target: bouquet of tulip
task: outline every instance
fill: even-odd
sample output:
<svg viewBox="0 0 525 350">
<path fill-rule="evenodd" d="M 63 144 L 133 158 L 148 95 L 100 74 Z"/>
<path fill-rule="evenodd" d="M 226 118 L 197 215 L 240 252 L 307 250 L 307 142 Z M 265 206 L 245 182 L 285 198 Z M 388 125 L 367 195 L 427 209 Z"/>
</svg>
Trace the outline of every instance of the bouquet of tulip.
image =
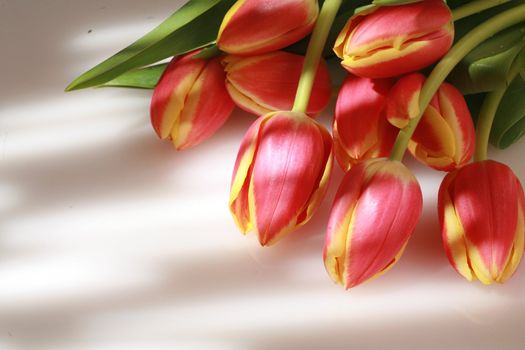
<svg viewBox="0 0 525 350">
<path fill-rule="evenodd" d="M 525 133 L 525 0 L 373 0 L 190 0 L 158 27 L 128 47 L 77 78 L 66 90 L 103 86 L 154 89 L 151 102 L 151 125 L 160 139 L 169 139 L 178 151 L 193 147 L 212 136 L 237 106 L 258 117 L 244 135 L 234 167 L 229 205 L 235 222 L 243 233 L 255 231 L 262 246 L 273 245 L 286 235 L 308 222 L 324 198 L 335 158 L 346 173 L 332 205 L 324 247 L 324 262 L 331 279 L 348 289 L 385 272 L 398 261 L 422 212 L 422 195 L 418 181 L 402 161 L 406 150 L 421 162 L 438 171 L 447 172 L 439 190 L 438 209 L 444 247 L 452 266 L 467 280 L 478 280 L 485 284 L 505 282 L 516 271 L 524 250 L 525 226 L 525 196 L 518 178 L 508 166 L 487 158 L 488 142 L 500 148 L 507 148 Z M 330 73 L 346 77 L 338 92 L 331 133 L 315 119 L 327 106 L 333 89 Z M 172 56 L 171 63 L 158 63 Z"/>
</svg>

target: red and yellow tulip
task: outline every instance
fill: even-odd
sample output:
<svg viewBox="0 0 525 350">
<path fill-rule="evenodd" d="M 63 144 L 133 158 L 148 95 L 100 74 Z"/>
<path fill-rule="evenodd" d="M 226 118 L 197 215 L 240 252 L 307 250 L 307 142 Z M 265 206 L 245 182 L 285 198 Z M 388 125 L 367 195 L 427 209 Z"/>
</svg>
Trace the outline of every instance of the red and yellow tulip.
<svg viewBox="0 0 525 350">
<path fill-rule="evenodd" d="M 324 261 L 327 272 L 334 281 L 348 289 L 380 275 L 393 266 L 399 259 L 405 246 L 417 223 L 422 210 L 422 196 L 419 184 L 408 168 L 398 161 L 394 161 L 382 158 L 361 162 L 350 169 L 345 176 L 338 190 L 330 215 L 324 249 Z"/>
<path fill-rule="evenodd" d="M 318 0 L 282 0 L 278 1 L 256 0 L 238 0 L 226 14 L 219 30 L 217 45 L 222 51 L 232 54 L 241 55 L 252 55 L 266 53 L 286 47 L 301 39 L 310 33 L 315 23 L 319 13 Z"/>
<path fill-rule="evenodd" d="M 524 249 L 525 221 L 525 199 L 522 187 L 518 179 L 509 167 L 496 161 L 487 160 L 469 164 L 449 174 L 444 178 L 439 191 L 438 206 L 444 246 L 449 260 L 458 273 L 470 281 L 477 279 L 485 284 L 502 283 L 511 277 L 519 265 Z"/>
<path fill-rule="evenodd" d="M 226 86 L 230 95 L 236 104 L 243 109 L 259 116 L 275 111 L 292 109 L 304 61 L 304 56 L 289 53 L 281 51 L 249 57 L 228 55 L 223 60 L 226 73 Z M 331 94 L 331 83 L 329 73 L 326 65 L 323 60 L 318 68 L 309 105 L 307 111 L 308 115 L 315 115 L 321 112 L 328 104 Z"/>
<path fill-rule="evenodd" d="M 375 78 L 392 77 L 421 69 L 433 63 L 443 56 L 451 46 L 453 41 L 454 31 L 451 13 L 443 0 L 426 0 L 410 4 L 378 7 L 355 15 L 348 22 L 339 35 L 334 46 L 334 50 L 338 57 L 342 59 L 342 66 L 350 72 L 359 76 Z"/>
<path fill-rule="evenodd" d="M 326 190 L 332 167 L 332 139 L 327 130 L 305 114 L 296 112 L 274 112 L 257 119 L 244 136 L 237 158 L 232 179 L 231 192 L 229 205 L 235 221 L 243 233 L 253 230 L 257 233 L 260 244 L 264 246 L 274 244 L 285 235 L 308 221 L 320 204 Z"/>
<path fill-rule="evenodd" d="M 437 170 L 451 171 L 467 163 L 473 155 L 475 143 L 475 130 L 471 116 L 463 95 L 451 84 L 443 83 L 425 111 L 408 146 L 410 153 L 421 162 Z M 390 91 L 386 108 L 387 119 L 398 128 L 404 128 L 411 120 L 420 114 L 419 101 L 421 89 L 425 81 L 425 77 L 419 73 L 412 73 L 399 79 Z"/>
<path fill-rule="evenodd" d="M 355 164 L 362 160 L 387 156 L 390 152 L 395 140 L 398 130 L 387 121 L 384 112 L 388 93 L 394 82 L 393 79 L 378 79 L 364 78 L 350 75 L 344 82 L 340 90 L 337 100 L 333 125 L 334 146 L 336 158 L 343 169 L 348 170 Z"/>
<path fill-rule="evenodd" d="M 218 58 L 210 60 L 192 59 L 197 52 L 193 52 L 184 56 L 174 58 L 166 69 L 153 93 L 150 111 L 152 124 L 158 136 L 162 139 L 171 139 L 177 150 L 183 150 L 195 146 L 215 133 L 229 117 L 235 106 L 228 93 L 225 86 L 225 74 Z"/>
</svg>

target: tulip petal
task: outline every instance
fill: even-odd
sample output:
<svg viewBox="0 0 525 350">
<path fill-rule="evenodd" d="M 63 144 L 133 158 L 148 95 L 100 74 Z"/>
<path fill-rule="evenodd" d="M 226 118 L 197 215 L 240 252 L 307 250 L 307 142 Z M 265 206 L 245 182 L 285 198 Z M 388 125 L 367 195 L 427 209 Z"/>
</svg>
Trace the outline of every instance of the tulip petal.
<svg viewBox="0 0 525 350">
<path fill-rule="evenodd" d="M 228 118 L 233 110 L 235 105 L 227 92 L 224 84 L 225 74 L 218 59 L 214 59 L 209 61 L 204 69 L 198 77 L 190 90 L 187 94 L 183 109 L 178 122 L 178 127 L 173 128 L 171 135 L 174 145 L 179 151 L 194 146 L 213 135 L 224 123 Z"/>
<path fill-rule="evenodd" d="M 243 139 L 239 150 L 234 168 L 231 185 L 229 205 L 231 211 L 235 222 L 239 228 L 243 233 L 249 232 L 253 227 L 253 221 L 250 215 L 249 202 L 249 185 L 251 177 L 253 161 L 257 148 L 257 141 L 260 133 L 261 125 L 269 118 L 266 116 L 259 118 L 250 126 Z"/>
<path fill-rule="evenodd" d="M 395 262 L 397 254 L 403 248 L 414 229 L 420 215 L 422 207 L 422 195 L 418 184 L 409 171 L 400 162 L 397 166 L 387 165 L 383 162 L 377 162 L 366 169 L 372 176 L 362 188 L 359 200 L 354 210 L 355 219 L 352 221 L 347 240 L 347 264 L 345 272 L 346 288 L 351 288 L 371 278 L 385 269 Z M 399 181 L 400 177 L 406 177 L 406 182 Z"/>
<path fill-rule="evenodd" d="M 517 268 L 520 262 L 524 252 L 525 244 L 525 198 L 521 184 L 517 180 L 517 185 L 519 192 L 518 215 L 518 219 L 515 236 L 514 244 L 504 271 L 502 273 L 500 277 L 500 282 L 502 283 L 506 281 L 513 275 Z"/>
<path fill-rule="evenodd" d="M 469 161 L 473 154 L 475 146 L 475 129 L 469 109 L 463 96 L 455 87 L 447 83 L 443 83 L 438 90 L 438 97 L 441 115 L 451 129 L 454 136 L 455 152 L 453 159 L 456 166 L 460 166 Z"/>
<path fill-rule="evenodd" d="M 502 271 L 504 270 L 514 243 L 518 220 L 518 204 L 515 199 L 518 190 L 513 172 L 503 164 L 491 161 L 484 161 L 462 169 L 456 177 L 454 189 L 454 204 L 465 230 L 468 252 L 474 272 L 481 282 L 488 283 L 499 280 Z"/>
<path fill-rule="evenodd" d="M 418 126 L 409 143 L 409 149 L 413 155 L 415 155 L 417 159 L 430 166 L 437 169 L 450 170 L 454 169 L 454 157 L 456 153 L 455 143 L 455 137 L 449 125 L 433 106 L 428 106 Z"/>
<path fill-rule="evenodd" d="M 276 1 L 254 0 L 239 0 L 232 7 L 225 16 L 218 33 L 217 44 L 221 50 L 232 54 L 251 55 L 269 52 L 285 47 L 297 41 L 307 35 L 313 27 L 319 11 L 317 1 L 311 0 L 290 0 Z"/>
<path fill-rule="evenodd" d="M 344 178 L 338 191 L 330 214 L 324 251 L 325 266 L 331 278 L 348 289 L 384 273 L 397 262 L 419 218 L 422 208 L 422 195 L 418 183 L 408 169 L 400 162 L 380 158 L 362 162 L 351 168 Z"/>
<path fill-rule="evenodd" d="M 330 214 L 327 230 L 323 255 L 324 259 L 325 267 L 332 280 L 339 284 L 344 284 L 344 271 L 347 270 L 346 265 L 347 234 L 350 226 L 352 225 L 354 209 L 358 201 L 365 175 L 365 162 L 361 162 L 356 165 L 346 174 L 341 183 L 336 195 Z"/>
<path fill-rule="evenodd" d="M 323 159 L 325 155 L 319 150 L 324 148 L 324 142 L 317 126 L 302 113 L 295 113 L 291 118 L 289 112 L 286 117 L 275 116 L 269 119 L 261 129 L 261 135 L 253 170 L 252 183 L 250 187 L 250 213 L 257 225 L 260 243 L 264 245 L 269 245 L 275 242 L 294 227 L 298 216 L 308 203 L 311 193 L 304 190 L 314 188 L 319 175 L 324 168 Z"/>
<path fill-rule="evenodd" d="M 418 70 L 427 66 L 443 56 L 450 47 L 453 39 L 453 29 L 450 10 L 441 0 L 429 0 L 401 6 L 382 6 L 357 15 L 351 18 L 337 39 L 334 50 L 339 57 L 343 59 L 342 65 L 352 73 L 359 76 L 376 78 L 397 76 L 409 72 Z"/>
<path fill-rule="evenodd" d="M 447 174 L 440 187 L 438 200 L 439 218 L 442 229 L 442 237 L 446 253 L 449 260 L 452 265 L 456 270 L 460 274 L 469 281 L 472 281 L 475 277 L 472 273 L 470 266 L 465 239 L 465 235 L 464 230 L 453 203 L 451 195 L 454 191 L 453 186 L 454 180 L 457 172 Z"/>
<path fill-rule="evenodd" d="M 151 118 L 152 124 L 158 136 L 163 139 L 170 137 L 172 129 L 178 126 L 179 118 L 184 106 L 187 95 L 198 78 L 206 66 L 206 60 L 193 60 L 192 57 L 198 52 L 194 52 L 180 58 L 176 57 L 170 63 L 166 69 L 153 93 L 151 105 Z"/>
<path fill-rule="evenodd" d="M 231 96 L 238 106 L 251 113 L 262 115 L 274 111 L 292 109 L 305 57 L 285 52 L 278 51 L 272 53 L 251 57 L 227 56 L 223 61 L 227 75 L 226 86 Z M 323 110 L 329 102 L 331 91 L 331 84 L 328 69 L 322 60 L 317 71 L 314 83 L 312 96 L 306 113 L 314 115 Z"/>
<path fill-rule="evenodd" d="M 386 105 L 386 117 L 390 123 L 400 129 L 401 129 L 407 126 L 409 121 L 420 115 L 419 100 L 421 89 L 425 81 L 425 77 L 419 73 L 413 73 L 402 77 L 394 85 L 390 90 L 388 94 L 388 99 Z"/>
<path fill-rule="evenodd" d="M 343 84 L 338 96 L 333 126 L 334 141 L 337 159 L 343 169 L 347 170 L 359 160 L 387 156 L 394 142 L 397 130 L 386 122 L 383 110 L 385 106 L 387 94 L 392 84 L 392 79 L 372 79 L 349 76 Z"/>
<path fill-rule="evenodd" d="M 328 188 L 333 166 L 333 143 L 332 138 L 328 131 L 321 125 L 319 127 L 324 143 L 324 158 L 323 163 L 325 165 L 320 178 L 317 182 L 317 186 L 315 186 L 307 206 L 303 214 L 299 215 L 297 224 L 301 225 L 308 222 L 324 198 Z"/>
</svg>

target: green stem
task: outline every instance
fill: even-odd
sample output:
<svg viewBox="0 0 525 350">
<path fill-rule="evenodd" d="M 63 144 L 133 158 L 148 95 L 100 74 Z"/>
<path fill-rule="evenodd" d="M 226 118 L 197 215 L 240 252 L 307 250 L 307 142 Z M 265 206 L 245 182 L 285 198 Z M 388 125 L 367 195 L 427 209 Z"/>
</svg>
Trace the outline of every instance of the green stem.
<svg viewBox="0 0 525 350">
<path fill-rule="evenodd" d="M 486 21 L 471 31 L 457 42 L 439 62 L 426 80 L 421 90 L 419 102 L 419 113 L 417 117 L 411 120 L 406 127 L 399 132 L 393 149 L 390 155 L 390 159 L 401 161 L 403 157 L 409 142 L 425 110 L 440 86 L 451 71 L 461 60 L 465 56 L 474 48 L 495 34 L 505 29 L 525 20 L 525 4 L 514 7 L 499 14 Z"/>
<path fill-rule="evenodd" d="M 306 112 L 317 70 L 326 41 L 331 27 L 335 17 L 343 0 L 326 0 L 323 5 L 311 37 L 308 47 L 294 103 L 292 110 L 296 112 Z"/>
<path fill-rule="evenodd" d="M 477 0 L 479 1 L 474 1 L 466 4 L 457 8 L 452 11 L 453 20 L 456 21 L 493 7 L 495 7 L 508 2 L 512 0 Z"/>
<path fill-rule="evenodd" d="M 480 111 L 476 128 L 476 147 L 474 157 L 474 161 L 481 161 L 487 159 L 487 151 L 491 128 L 496 112 L 506 90 L 506 86 L 505 88 L 501 88 L 488 93 L 484 100 Z"/>
<path fill-rule="evenodd" d="M 487 159 L 487 153 L 491 130 L 496 113 L 502 99 L 509 85 L 506 85 L 488 93 L 484 99 L 478 118 L 476 129 L 476 145 L 474 157 L 474 161 L 481 161 Z M 508 83 L 512 82 L 520 72 L 522 65 L 517 59 L 509 70 Z"/>
</svg>

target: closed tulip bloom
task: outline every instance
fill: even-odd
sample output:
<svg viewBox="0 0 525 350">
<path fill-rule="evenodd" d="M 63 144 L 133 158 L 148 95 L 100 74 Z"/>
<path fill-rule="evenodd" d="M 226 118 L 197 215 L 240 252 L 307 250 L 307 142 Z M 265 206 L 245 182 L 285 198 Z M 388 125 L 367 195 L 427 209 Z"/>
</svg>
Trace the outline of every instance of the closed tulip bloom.
<svg viewBox="0 0 525 350">
<path fill-rule="evenodd" d="M 237 224 L 243 233 L 254 230 L 258 236 L 260 244 L 264 246 L 273 244 L 285 235 L 308 221 L 320 204 L 326 190 L 332 167 L 332 143 L 331 136 L 325 128 L 303 113 L 293 112 L 274 112 L 259 118 L 249 129 L 244 137 L 237 157 L 232 180 L 230 203 L 230 209 Z"/>
<path fill-rule="evenodd" d="M 473 155 L 475 143 L 475 130 L 469 109 L 462 94 L 451 84 L 443 83 L 433 97 L 414 133 L 409 143 L 408 148 L 411 154 L 421 162 L 435 169 L 445 171 L 451 171 L 467 163 Z M 415 118 L 420 113 L 419 102 L 420 93 L 426 77 L 419 73 L 413 73 L 399 79 L 389 93 L 386 111 L 387 119 L 398 128 L 403 128 L 409 123 L 410 119 Z"/>
<path fill-rule="evenodd" d="M 304 61 L 304 56 L 279 51 L 252 57 L 228 56 L 223 59 L 226 73 L 226 84 L 229 94 L 237 105 L 248 112 L 261 116 L 274 111 L 292 109 Z M 331 82 L 326 63 L 322 60 L 318 67 L 311 97 L 307 111 L 308 115 L 317 115 L 328 105 L 331 94 Z"/>
<path fill-rule="evenodd" d="M 259 0 L 238 0 L 226 14 L 219 30 L 217 45 L 223 51 L 231 54 L 244 55 L 251 55 L 265 53 L 283 48 L 301 39 L 310 33 L 316 21 L 319 11 L 317 0 L 281 0 L 277 1 Z"/>
<path fill-rule="evenodd" d="M 444 246 L 449 260 L 458 273 L 470 281 L 477 279 L 485 284 L 502 283 L 511 277 L 519 265 L 524 249 L 525 221 L 525 200 L 521 184 L 511 169 L 502 163 L 489 160 L 469 164 L 449 174 L 444 178 L 439 191 L 438 206 Z"/>
<path fill-rule="evenodd" d="M 341 58 L 343 67 L 355 75 L 374 78 L 391 77 L 418 70 L 432 64 L 444 55 L 452 45 L 454 32 L 451 12 L 442 0 L 426 0 L 410 4 L 391 6 L 384 6 L 355 15 L 350 19 L 337 38 L 334 48 L 335 53 Z"/>
<path fill-rule="evenodd" d="M 153 93 L 150 111 L 152 124 L 158 136 L 162 139 L 171 139 L 177 150 L 183 150 L 195 146 L 215 133 L 229 117 L 235 106 L 228 93 L 225 86 L 225 74 L 219 59 L 205 60 L 191 58 L 197 53 L 194 52 L 181 57 L 174 58 L 166 69 Z"/>
<path fill-rule="evenodd" d="M 390 79 L 378 79 L 364 78 L 350 75 L 344 82 L 340 90 L 337 100 L 333 125 L 333 133 L 336 158 L 341 166 L 345 171 L 349 169 L 355 164 L 362 160 L 387 156 L 391 151 L 398 130 L 387 121 L 384 112 L 389 91 L 394 81 Z"/>
<path fill-rule="evenodd" d="M 422 210 L 422 196 L 419 184 L 408 168 L 398 161 L 381 158 L 364 161 L 351 168 L 344 177 L 336 195 L 330 215 L 324 249 L 324 261 L 327 272 L 334 281 L 347 289 L 358 285 L 383 273 L 398 261 L 407 242 L 415 228 Z"/>
</svg>

